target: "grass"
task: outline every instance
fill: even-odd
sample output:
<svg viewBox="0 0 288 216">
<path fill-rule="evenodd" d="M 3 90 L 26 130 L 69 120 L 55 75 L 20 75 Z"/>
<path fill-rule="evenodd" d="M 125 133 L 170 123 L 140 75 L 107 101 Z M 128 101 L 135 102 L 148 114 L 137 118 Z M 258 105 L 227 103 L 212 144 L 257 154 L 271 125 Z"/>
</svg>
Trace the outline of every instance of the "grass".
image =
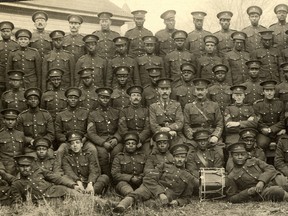
<svg viewBox="0 0 288 216">
<path fill-rule="evenodd" d="M 275 203 L 269 202 L 257 202 L 241 204 L 233 204 L 222 201 L 212 201 L 200 202 L 197 200 L 193 200 L 192 203 L 184 207 L 168 208 L 163 208 L 155 205 L 155 202 L 148 202 L 144 204 L 140 204 L 136 207 L 128 209 L 125 215 L 134 216 L 184 216 L 188 215 L 207 216 L 259 216 L 269 216 L 273 215 L 281 216 L 288 215 L 288 206 L 286 202 Z M 97 197 L 84 195 L 74 200 L 70 198 L 63 200 L 57 200 L 49 201 L 45 200 L 35 207 L 30 201 L 20 206 L 8 207 L 4 206 L 0 207 L 0 216 L 7 216 L 13 215 L 22 216 L 96 216 L 108 216 L 112 215 L 112 205 L 107 205 L 102 201 L 104 200 Z M 120 199 L 114 196 L 111 196 L 103 198 L 106 200 L 119 201 Z"/>
</svg>

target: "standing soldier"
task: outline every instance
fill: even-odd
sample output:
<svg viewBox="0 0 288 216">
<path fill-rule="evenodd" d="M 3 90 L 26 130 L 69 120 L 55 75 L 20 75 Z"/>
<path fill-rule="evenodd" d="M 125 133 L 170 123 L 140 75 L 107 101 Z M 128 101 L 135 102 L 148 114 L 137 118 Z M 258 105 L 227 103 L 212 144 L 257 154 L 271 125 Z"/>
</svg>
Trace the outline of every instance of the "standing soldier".
<svg viewBox="0 0 288 216">
<path fill-rule="evenodd" d="M 130 100 L 129 101 L 129 96 L 126 91 L 131 85 L 128 81 L 129 78 L 130 68 L 125 66 L 119 66 L 114 69 L 115 77 L 117 80 L 117 82 L 114 88 L 113 87 L 113 92 L 111 96 L 111 104 L 113 108 L 121 110 L 122 109 L 129 106 Z"/>
<path fill-rule="evenodd" d="M 144 45 L 145 54 L 142 56 L 137 58 L 137 60 L 139 71 L 140 78 L 142 86 L 144 87 L 147 85 L 151 84 L 151 80 L 148 72 L 147 67 L 154 66 L 160 67 L 164 67 L 164 65 L 163 58 L 160 57 L 155 55 L 156 47 L 156 46 L 158 39 L 154 36 L 146 36 L 142 38 Z M 165 71 L 162 71 L 161 69 L 161 77 L 164 77 Z"/>
<path fill-rule="evenodd" d="M 288 62 L 288 47 L 286 48 L 281 51 L 282 57 L 284 62 Z M 288 29 L 285 33 L 287 38 L 288 38 L 287 36 L 288 34 Z"/>
<path fill-rule="evenodd" d="M 91 68 L 93 69 L 91 75 L 93 80 L 92 81 L 93 86 L 102 87 L 105 85 L 106 78 L 107 62 L 107 61 L 99 56 L 96 52 L 98 37 L 92 34 L 88 35 L 86 35 L 83 39 L 87 52 L 88 53 L 80 57 L 77 61 L 75 68 L 75 85 L 78 86 L 83 86 L 83 82 L 80 82 L 79 71 L 86 68 Z"/>
<path fill-rule="evenodd" d="M 275 85 L 278 83 L 274 80 L 268 80 L 260 83 L 263 88 L 264 99 L 261 99 L 255 102 L 253 106 L 256 115 L 259 120 L 258 123 L 258 127 L 259 133 L 257 137 L 257 142 L 261 148 L 265 151 L 269 147 L 271 149 L 275 147 L 275 141 L 277 142 L 279 136 L 285 134 L 286 130 L 285 131 L 284 118 L 284 105 L 282 101 L 275 97 Z"/>
<path fill-rule="evenodd" d="M 185 49 L 185 42 L 187 37 L 187 33 L 185 31 L 181 30 L 176 30 L 172 35 L 173 40 L 175 41 L 175 46 L 176 44 L 175 50 L 172 51 L 165 56 L 164 59 L 165 70 L 166 76 L 170 78 L 175 82 L 179 80 L 181 76 L 181 72 L 180 68 L 182 64 L 183 63 L 187 62 L 188 63 L 195 64 L 196 62 L 195 56 L 189 52 Z"/>
<path fill-rule="evenodd" d="M 212 69 L 212 70 L 215 75 L 215 81 L 213 85 L 208 88 L 208 98 L 217 103 L 219 105 L 222 115 L 227 105 L 228 107 L 231 103 L 231 94 L 230 85 L 227 84 L 226 79 L 228 71 L 228 67 L 226 65 L 220 64 L 216 64 Z"/>
<path fill-rule="evenodd" d="M 96 89 L 98 88 L 94 85 L 94 81 L 92 76 L 94 68 L 84 68 L 77 72 L 79 73 L 81 86 L 79 88 L 81 89 L 82 93 L 82 95 L 80 99 L 81 103 L 81 106 L 91 111 L 96 109 L 98 106 L 98 97 L 96 93 Z"/>
<path fill-rule="evenodd" d="M 220 108 L 217 102 L 210 101 L 207 97 L 208 89 L 208 85 L 211 84 L 209 80 L 199 78 L 194 80 L 196 100 L 192 103 L 188 103 L 184 108 L 184 125 L 183 132 L 187 139 L 187 143 L 191 145 L 196 149 L 197 145 L 193 139 L 194 133 L 204 128 L 210 131 L 211 135 L 209 139 L 210 144 L 213 146 L 217 145 L 218 141 L 220 141 L 222 135 L 223 129 L 223 119 Z M 220 153 L 222 150 L 219 149 Z"/>
<path fill-rule="evenodd" d="M 157 81 L 157 90 L 159 94 L 159 101 L 156 102 L 150 105 L 149 110 L 150 125 L 152 133 L 155 133 L 159 131 L 169 132 L 169 133 L 173 138 L 171 145 L 172 146 L 176 144 L 181 141 L 183 142 L 183 136 L 182 132 L 183 124 L 184 119 L 182 109 L 180 103 L 174 100 L 170 99 L 171 91 L 172 80 L 168 78 L 162 78 Z"/>
<path fill-rule="evenodd" d="M 263 31 L 260 31 L 261 37 L 261 41 L 263 45 L 263 48 L 260 48 L 256 50 L 251 54 L 251 58 L 259 60 L 262 62 L 260 74 L 260 77 L 266 79 L 266 80 L 271 79 L 278 81 L 282 80 L 283 76 L 280 72 L 280 67 L 279 67 L 282 62 L 282 57 L 279 49 L 274 47 L 273 46 L 273 34 L 272 36 L 273 31 L 267 30 Z"/>
<path fill-rule="evenodd" d="M 55 30 L 50 33 L 50 36 L 52 40 L 53 48 L 49 54 L 45 55 L 42 65 L 42 87 L 43 91 L 48 90 L 51 88 L 51 83 L 49 83 L 48 76 L 48 72 L 50 69 L 57 68 L 62 69 L 64 72 L 62 76 L 62 86 L 63 88 L 67 88 L 73 85 L 74 83 L 74 72 L 75 62 L 73 54 L 69 53 L 68 51 L 63 49 L 63 39 L 65 34 L 63 31 L 59 30 Z"/>
<path fill-rule="evenodd" d="M 163 68 L 162 67 L 154 66 L 147 66 L 147 68 L 146 68 L 148 72 L 151 84 L 145 85 L 144 88 L 142 97 L 144 106 L 148 107 L 153 103 L 157 102 L 159 99 L 159 94 L 157 90 L 157 82 L 160 78 L 162 73 Z"/>
<path fill-rule="evenodd" d="M 28 47 L 32 34 L 29 30 L 25 29 L 19 29 L 15 34 L 15 36 L 20 47 L 16 50 L 10 52 L 8 57 L 6 71 L 7 72 L 11 70 L 20 70 L 24 72 L 24 86 L 25 88 L 34 87 L 41 87 L 41 81 L 42 77 L 41 70 L 41 65 L 42 61 L 41 57 L 39 53 L 36 49 Z"/>
<path fill-rule="evenodd" d="M 247 74 L 247 68 L 245 64 L 249 59 L 250 61 L 250 54 L 246 51 L 245 50 L 245 46 L 247 35 L 243 32 L 235 32 L 230 36 L 234 39 L 233 40 L 234 45 L 231 51 L 227 52 L 224 57 L 228 63 L 229 69 L 230 69 L 229 73 L 231 74 L 232 79 L 232 83 L 233 85 L 237 85 L 242 83 L 246 81 L 248 77 Z"/>
<path fill-rule="evenodd" d="M 116 67 L 123 66 L 129 67 L 128 83 L 131 85 L 139 85 L 141 84 L 140 77 L 137 65 L 137 61 L 133 58 L 128 55 L 127 56 L 128 40 L 130 40 L 126 37 L 118 37 L 113 40 L 114 44 L 115 43 L 117 55 L 111 60 L 108 61 L 107 75 L 106 78 L 106 86 L 110 87 L 114 87 L 117 81 L 115 80 L 117 80 L 113 73 Z"/>
<path fill-rule="evenodd" d="M 284 78 L 282 82 L 276 85 L 275 90 L 275 96 L 281 100 L 284 104 L 285 116 L 286 119 L 288 116 L 288 62 L 286 62 L 280 65 L 281 70 L 282 69 L 284 76 Z"/>
<path fill-rule="evenodd" d="M 134 15 L 134 20 L 136 27 L 127 31 L 124 36 L 130 39 L 129 48 L 129 52 L 128 50 L 129 55 L 133 56 L 134 57 L 139 57 L 145 54 L 144 49 L 144 45 L 142 39 L 142 37 L 149 36 L 153 36 L 152 32 L 151 31 L 144 28 L 145 16 L 145 14 L 148 12 L 144 10 L 137 10 L 130 13 Z"/>
<path fill-rule="evenodd" d="M 288 10 L 288 5 L 284 4 L 278 4 L 274 9 L 274 13 L 276 14 L 278 21 L 277 23 L 272 24 L 269 28 L 269 30 L 272 30 L 274 35 L 274 43 L 278 46 L 276 47 L 280 50 L 287 48 L 288 48 L 287 36 L 285 33 L 288 29 L 288 23 L 286 22 Z"/>
<path fill-rule="evenodd" d="M 244 103 L 251 105 L 256 101 L 263 98 L 263 89 L 261 85 L 260 84 L 263 80 L 259 76 L 261 66 L 262 62 L 258 60 L 249 60 L 251 61 L 247 61 L 246 63 L 248 70 L 248 77 L 249 77 L 246 82 L 245 81 L 242 85 L 246 87 Z M 262 78 L 265 79 L 265 77 Z"/>
<path fill-rule="evenodd" d="M 62 87 L 62 78 L 64 71 L 61 69 L 57 68 L 53 68 L 48 71 L 48 79 L 51 84 L 51 89 L 42 94 L 41 101 L 41 107 L 46 110 L 50 113 L 52 117 L 54 122 L 58 113 L 63 111 L 67 106 L 67 101 L 65 95 L 65 91 Z"/>
<path fill-rule="evenodd" d="M 193 81 L 194 77 L 195 79 L 197 73 L 196 68 L 193 64 L 189 63 L 183 63 L 180 68 L 181 70 L 181 79 L 176 82 L 173 88 L 172 94 L 172 98 L 179 102 L 180 102 L 182 109 L 184 109 L 184 106 L 188 103 L 189 103 L 193 102 L 196 97 L 195 94 L 195 87 Z"/>
<path fill-rule="evenodd" d="M 30 41 L 30 47 L 37 49 L 42 59 L 43 59 L 45 55 L 46 55 L 51 51 L 52 47 L 51 38 L 49 37 L 49 33 L 46 31 L 45 30 L 46 24 L 47 26 L 48 15 L 46 12 L 42 11 L 36 11 L 32 16 L 32 21 L 33 21 L 36 28 L 36 30 L 32 33 L 32 37 Z"/>
<path fill-rule="evenodd" d="M 127 89 L 127 93 L 130 97 L 130 105 L 122 110 L 120 112 L 119 128 L 119 132 L 122 137 L 128 132 L 133 132 L 137 133 L 139 137 L 139 141 L 137 145 L 138 148 L 142 148 L 141 149 L 144 154 L 149 155 L 150 151 L 150 126 L 149 119 L 148 108 L 142 107 L 141 105 L 143 88 L 140 86 L 131 86 L 131 87 Z"/>
<path fill-rule="evenodd" d="M 262 10 L 260 7 L 256 6 L 249 6 L 246 11 L 249 17 L 249 18 L 251 25 L 243 29 L 242 32 L 246 33 L 247 37 L 246 42 L 246 52 L 247 50 L 250 54 L 251 53 L 255 50 L 262 47 L 261 41 L 261 37 L 259 33 L 259 31 L 263 31 L 267 29 L 267 28 L 259 24 L 260 17 L 262 14 Z"/>
<path fill-rule="evenodd" d="M 26 139 L 23 132 L 15 129 L 17 116 L 18 116 L 19 112 L 18 110 L 12 108 L 8 108 L 1 111 L 1 113 L 3 116 L 4 127 L 0 131 L 1 140 L 0 141 L 0 170 L 4 170 L 8 173 L 15 176 L 17 173 L 16 165 L 15 162 L 14 157 L 20 155 L 24 153 L 24 147 L 26 143 Z"/>
<path fill-rule="evenodd" d="M 40 103 L 41 99 L 41 90 L 36 88 L 30 88 L 25 91 L 24 96 L 27 102 L 28 109 L 19 114 L 17 120 L 17 129 L 24 132 L 24 134 L 27 138 L 27 141 L 31 143 L 29 147 L 33 147 L 33 142 L 35 138 L 40 137 L 46 138 L 53 142 L 55 138 L 55 133 L 53 120 L 51 114 L 46 110 L 39 108 Z M 33 152 L 32 149 L 27 149 L 27 153 Z"/>
<path fill-rule="evenodd" d="M 215 36 L 219 39 L 218 48 L 219 54 L 220 56 L 224 56 L 224 54 L 232 50 L 233 46 L 233 43 L 231 35 L 235 30 L 230 29 L 230 22 L 233 15 L 233 13 L 229 11 L 223 11 L 219 13 L 218 12 L 217 17 L 221 26 L 221 30 L 214 33 Z"/>
<path fill-rule="evenodd" d="M 19 48 L 19 44 L 18 44 L 13 40 L 11 40 L 12 32 L 12 31 L 14 28 L 14 24 L 8 21 L 4 21 L 0 23 L 0 26 L 2 41 L 0 41 L 0 96 L 4 92 L 7 87 L 8 90 L 8 78 L 6 72 L 7 63 L 8 59 L 8 54 L 9 56 L 10 51 L 14 51 L 18 49 Z"/>
<path fill-rule="evenodd" d="M 3 108 L 14 108 L 20 111 L 21 112 L 27 109 L 27 104 L 24 95 L 25 90 L 23 87 L 23 81 L 24 73 L 21 71 L 8 71 L 7 76 L 8 74 L 9 80 L 9 84 L 11 89 L 3 93 L 1 97 L 2 107 Z"/>
<path fill-rule="evenodd" d="M 79 32 L 82 22 L 83 24 L 83 19 L 81 16 L 77 15 L 69 15 L 67 18 L 69 23 L 70 33 L 64 37 L 63 48 L 68 51 L 74 55 L 75 62 L 83 55 L 85 54 L 85 48 L 83 40 L 83 34 L 82 36 Z M 71 73 L 73 72 L 72 70 Z M 73 82 L 72 85 L 74 84 Z"/>
<path fill-rule="evenodd" d="M 175 26 L 175 17 L 176 11 L 174 10 L 168 10 L 161 14 L 160 18 L 164 20 L 164 25 L 165 23 L 166 28 L 156 32 L 155 36 L 158 38 L 159 44 L 159 54 L 162 58 L 163 57 L 170 52 L 174 50 L 176 46 L 174 41 L 172 38 L 172 34 L 176 31 Z"/>
<path fill-rule="evenodd" d="M 196 29 L 189 33 L 186 42 L 186 47 L 188 51 L 192 53 L 197 57 L 198 57 L 202 56 L 205 52 L 205 44 L 203 40 L 206 35 L 211 35 L 211 32 L 207 31 L 203 29 L 204 18 L 207 14 L 205 12 L 199 11 L 194 11 L 196 12 L 191 12 L 191 14 L 193 17 L 193 21 L 195 28 Z"/>
<path fill-rule="evenodd" d="M 113 14 L 109 12 L 100 12 L 98 15 L 99 21 L 100 27 L 101 25 L 101 30 L 96 31 L 92 33 L 97 36 L 99 39 L 96 50 L 97 50 L 96 53 L 101 57 L 107 60 L 112 58 L 116 55 L 115 49 L 116 51 L 115 45 L 113 41 L 116 37 L 120 37 L 120 34 L 110 29 L 111 23 L 111 18 Z"/>
<path fill-rule="evenodd" d="M 96 147 L 98 151 L 99 161 L 100 166 L 103 174 L 110 176 L 110 163 L 118 153 L 122 151 L 123 147 L 121 143 L 121 138 L 118 127 L 119 123 L 119 110 L 116 109 L 110 106 L 111 95 L 113 91 L 112 89 L 103 87 L 97 89 L 96 92 L 98 94 L 99 106 L 96 110 L 90 112 L 88 119 L 87 137 Z"/>
</svg>

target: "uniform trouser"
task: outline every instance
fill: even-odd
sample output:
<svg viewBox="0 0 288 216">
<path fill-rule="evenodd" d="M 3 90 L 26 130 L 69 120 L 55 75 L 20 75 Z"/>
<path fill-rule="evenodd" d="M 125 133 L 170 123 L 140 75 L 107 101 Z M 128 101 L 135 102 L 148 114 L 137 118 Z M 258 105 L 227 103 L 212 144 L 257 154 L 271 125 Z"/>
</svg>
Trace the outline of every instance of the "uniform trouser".
<svg viewBox="0 0 288 216">
<path fill-rule="evenodd" d="M 274 179 L 272 181 L 274 184 L 275 185 L 279 186 L 285 190 L 287 193 L 288 191 L 288 178 L 285 176 L 281 174 L 277 174 L 279 175 L 276 175 Z"/>
<path fill-rule="evenodd" d="M 270 143 L 272 142 L 276 142 L 277 143 L 279 137 L 275 134 L 271 134 L 271 136 L 269 133 L 269 136 L 264 135 L 260 133 L 259 133 L 256 138 L 258 145 L 258 146 L 264 150 L 268 148 Z"/>
<path fill-rule="evenodd" d="M 132 186 L 132 185 L 125 181 L 121 181 L 117 183 L 115 187 L 116 192 L 120 195 L 125 197 L 125 196 L 134 191 L 133 187 Z"/>
<path fill-rule="evenodd" d="M 110 179 L 107 175 L 103 174 L 99 176 L 94 184 L 94 193 L 97 195 L 102 195 L 103 191 L 108 187 L 110 183 Z M 85 189 L 87 187 L 87 183 L 85 184 L 84 185 Z"/>
<path fill-rule="evenodd" d="M 98 169 L 101 170 L 99 165 L 98 154 L 96 147 L 90 142 L 88 141 L 84 143 L 83 147 L 83 151 L 89 152 L 94 156 L 96 160 L 98 165 Z M 67 143 L 61 143 L 59 147 L 56 154 L 56 159 L 59 164 L 61 164 L 61 168 L 62 166 L 62 161 L 64 154 L 68 152 L 69 146 L 69 144 Z"/>
<path fill-rule="evenodd" d="M 111 176 L 111 170 L 110 166 L 113 161 L 114 157 L 119 153 L 122 152 L 123 148 L 123 144 L 119 143 L 110 151 L 109 151 L 105 148 L 101 146 L 96 146 L 98 152 L 99 160 L 99 164 L 101 168 L 102 174 L 107 174 L 105 175 Z"/>
<path fill-rule="evenodd" d="M 257 200 L 264 201 L 272 201 L 276 202 L 278 201 L 282 201 L 284 200 L 284 196 L 285 192 L 282 187 L 278 186 L 268 186 L 261 192 L 261 196 L 259 195 L 257 195 Z"/>
<path fill-rule="evenodd" d="M 126 196 L 128 196 L 134 198 L 134 201 L 137 202 L 142 202 L 150 199 L 154 197 L 154 195 L 149 191 L 147 187 L 142 184 L 141 185 L 141 186 L 134 191 L 133 191 Z"/>
</svg>

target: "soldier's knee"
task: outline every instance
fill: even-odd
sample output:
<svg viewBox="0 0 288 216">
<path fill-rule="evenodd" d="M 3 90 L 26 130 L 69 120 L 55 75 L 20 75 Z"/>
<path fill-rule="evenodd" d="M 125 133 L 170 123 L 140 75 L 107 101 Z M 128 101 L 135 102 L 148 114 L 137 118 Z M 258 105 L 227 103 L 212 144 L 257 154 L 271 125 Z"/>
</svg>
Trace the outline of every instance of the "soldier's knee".
<svg viewBox="0 0 288 216">
<path fill-rule="evenodd" d="M 102 174 L 97 180 L 94 185 L 94 190 L 95 194 L 99 194 L 100 195 L 104 193 L 105 189 L 109 186 L 110 182 L 110 177 L 109 179 L 108 175 Z"/>
<path fill-rule="evenodd" d="M 134 191 L 131 185 L 130 186 L 127 182 L 123 181 L 121 181 L 116 185 L 115 189 L 117 193 L 123 196 L 125 196 L 132 192 L 133 191 Z"/>
<path fill-rule="evenodd" d="M 268 137 L 262 134 L 258 134 L 256 139 L 257 141 L 258 146 L 263 149 L 267 149 L 271 141 L 272 140 Z"/>
</svg>

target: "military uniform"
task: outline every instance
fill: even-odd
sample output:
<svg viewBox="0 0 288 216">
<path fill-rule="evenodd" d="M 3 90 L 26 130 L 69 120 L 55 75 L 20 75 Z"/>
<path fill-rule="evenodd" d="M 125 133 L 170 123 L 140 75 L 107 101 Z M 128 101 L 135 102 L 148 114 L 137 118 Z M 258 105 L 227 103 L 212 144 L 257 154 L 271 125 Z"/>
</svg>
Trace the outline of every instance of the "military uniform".
<svg viewBox="0 0 288 216">
<path fill-rule="evenodd" d="M 129 106 L 130 102 L 129 96 L 126 92 L 130 85 L 126 84 L 126 86 L 115 86 L 117 87 L 113 88 L 113 92 L 111 96 L 111 101 L 112 107 L 116 109 L 121 110 Z"/>
<path fill-rule="evenodd" d="M 20 110 L 18 111 L 23 111 L 27 109 L 28 108 L 26 102 L 25 97 L 24 99 L 24 94 L 25 90 L 22 88 L 17 89 L 19 90 L 8 90 L 3 93 L 1 97 L 2 104 L 2 108 L 14 108 Z"/>
<path fill-rule="evenodd" d="M 245 82 L 241 84 L 246 87 L 244 103 L 251 105 L 256 101 L 263 98 L 263 89 L 261 85 L 260 87 L 261 80 L 257 79 L 255 79 L 257 80 L 249 79 Z"/>
<path fill-rule="evenodd" d="M 230 30 L 226 31 L 221 30 L 214 33 L 214 34 L 219 40 L 218 46 L 218 50 L 220 54 L 220 56 L 224 56 L 227 53 L 232 50 L 233 46 L 233 41 L 231 37 L 231 35 L 237 30 L 228 29 Z"/>
<path fill-rule="evenodd" d="M 287 177 L 288 175 L 288 138 L 286 134 L 285 136 L 281 137 L 278 142 L 275 156 L 274 163 L 275 168 L 279 171 L 284 175 Z"/>
<path fill-rule="evenodd" d="M 63 48 L 65 50 L 74 55 L 74 61 L 77 61 L 80 57 L 84 55 L 86 51 L 85 50 L 85 45 L 83 41 L 83 38 L 84 36 L 80 34 L 72 35 L 74 34 L 69 34 L 64 37 Z"/>
<path fill-rule="evenodd" d="M 283 81 L 275 86 L 276 96 L 277 97 L 284 103 L 285 114 L 285 118 L 288 117 L 288 82 L 286 76 L 287 75 L 284 75 L 284 77 Z M 288 73 L 288 64 L 286 63 L 284 63 L 280 65 L 280 68 L 282 68 L 284 74 Z"/>
<path fill-rule="evenodd" d="M 52 46 L 51 39 L 49 36 L 49 33 L 44 30 L 45 31 L 40 31 L 36 30 L 32 33 L 32 37 L 30 41 L 30 47 L 37 49 L 42 59 L 43 59 L 45 55 L 46 55 L 52 50 Z"/>
<path fill-rule="evenodd" d="M 181 104 L 182 109 L 184 109 L 185 105 L 194 101 L 195 99 L 195 87 L 192 81 L 188 82 L 186 82 L 182 79 L 178 80 L 173 87 L 172 96 L 170 97 L 174 99 L 177 101 Z"/>
<path fill-rule="evenodd" d="M 157 102 L 158 100 L 159 102 L 159 95 L 157 90 L 156 87 L 155 87 L 151 84 L 152 85 L 148 85 L 144 87 L 143 94 L 142 96 L 144 101 L 144 105 L 145 107 L 149 107 L 152 104 Z"/>
<path fill-rule="evenodd" d="M 81 86 L 80 88 L 82 92 L 82 96 L 80 98 L 81 103 L 81 107 L 83 107 L 89 110 L 90 111 L 95 110 L 99 105 L 98 100 L 98 96 L 95 91 L 98 88 L 93 85 L 89 86 L 91 87 Z"/>
</svg>

